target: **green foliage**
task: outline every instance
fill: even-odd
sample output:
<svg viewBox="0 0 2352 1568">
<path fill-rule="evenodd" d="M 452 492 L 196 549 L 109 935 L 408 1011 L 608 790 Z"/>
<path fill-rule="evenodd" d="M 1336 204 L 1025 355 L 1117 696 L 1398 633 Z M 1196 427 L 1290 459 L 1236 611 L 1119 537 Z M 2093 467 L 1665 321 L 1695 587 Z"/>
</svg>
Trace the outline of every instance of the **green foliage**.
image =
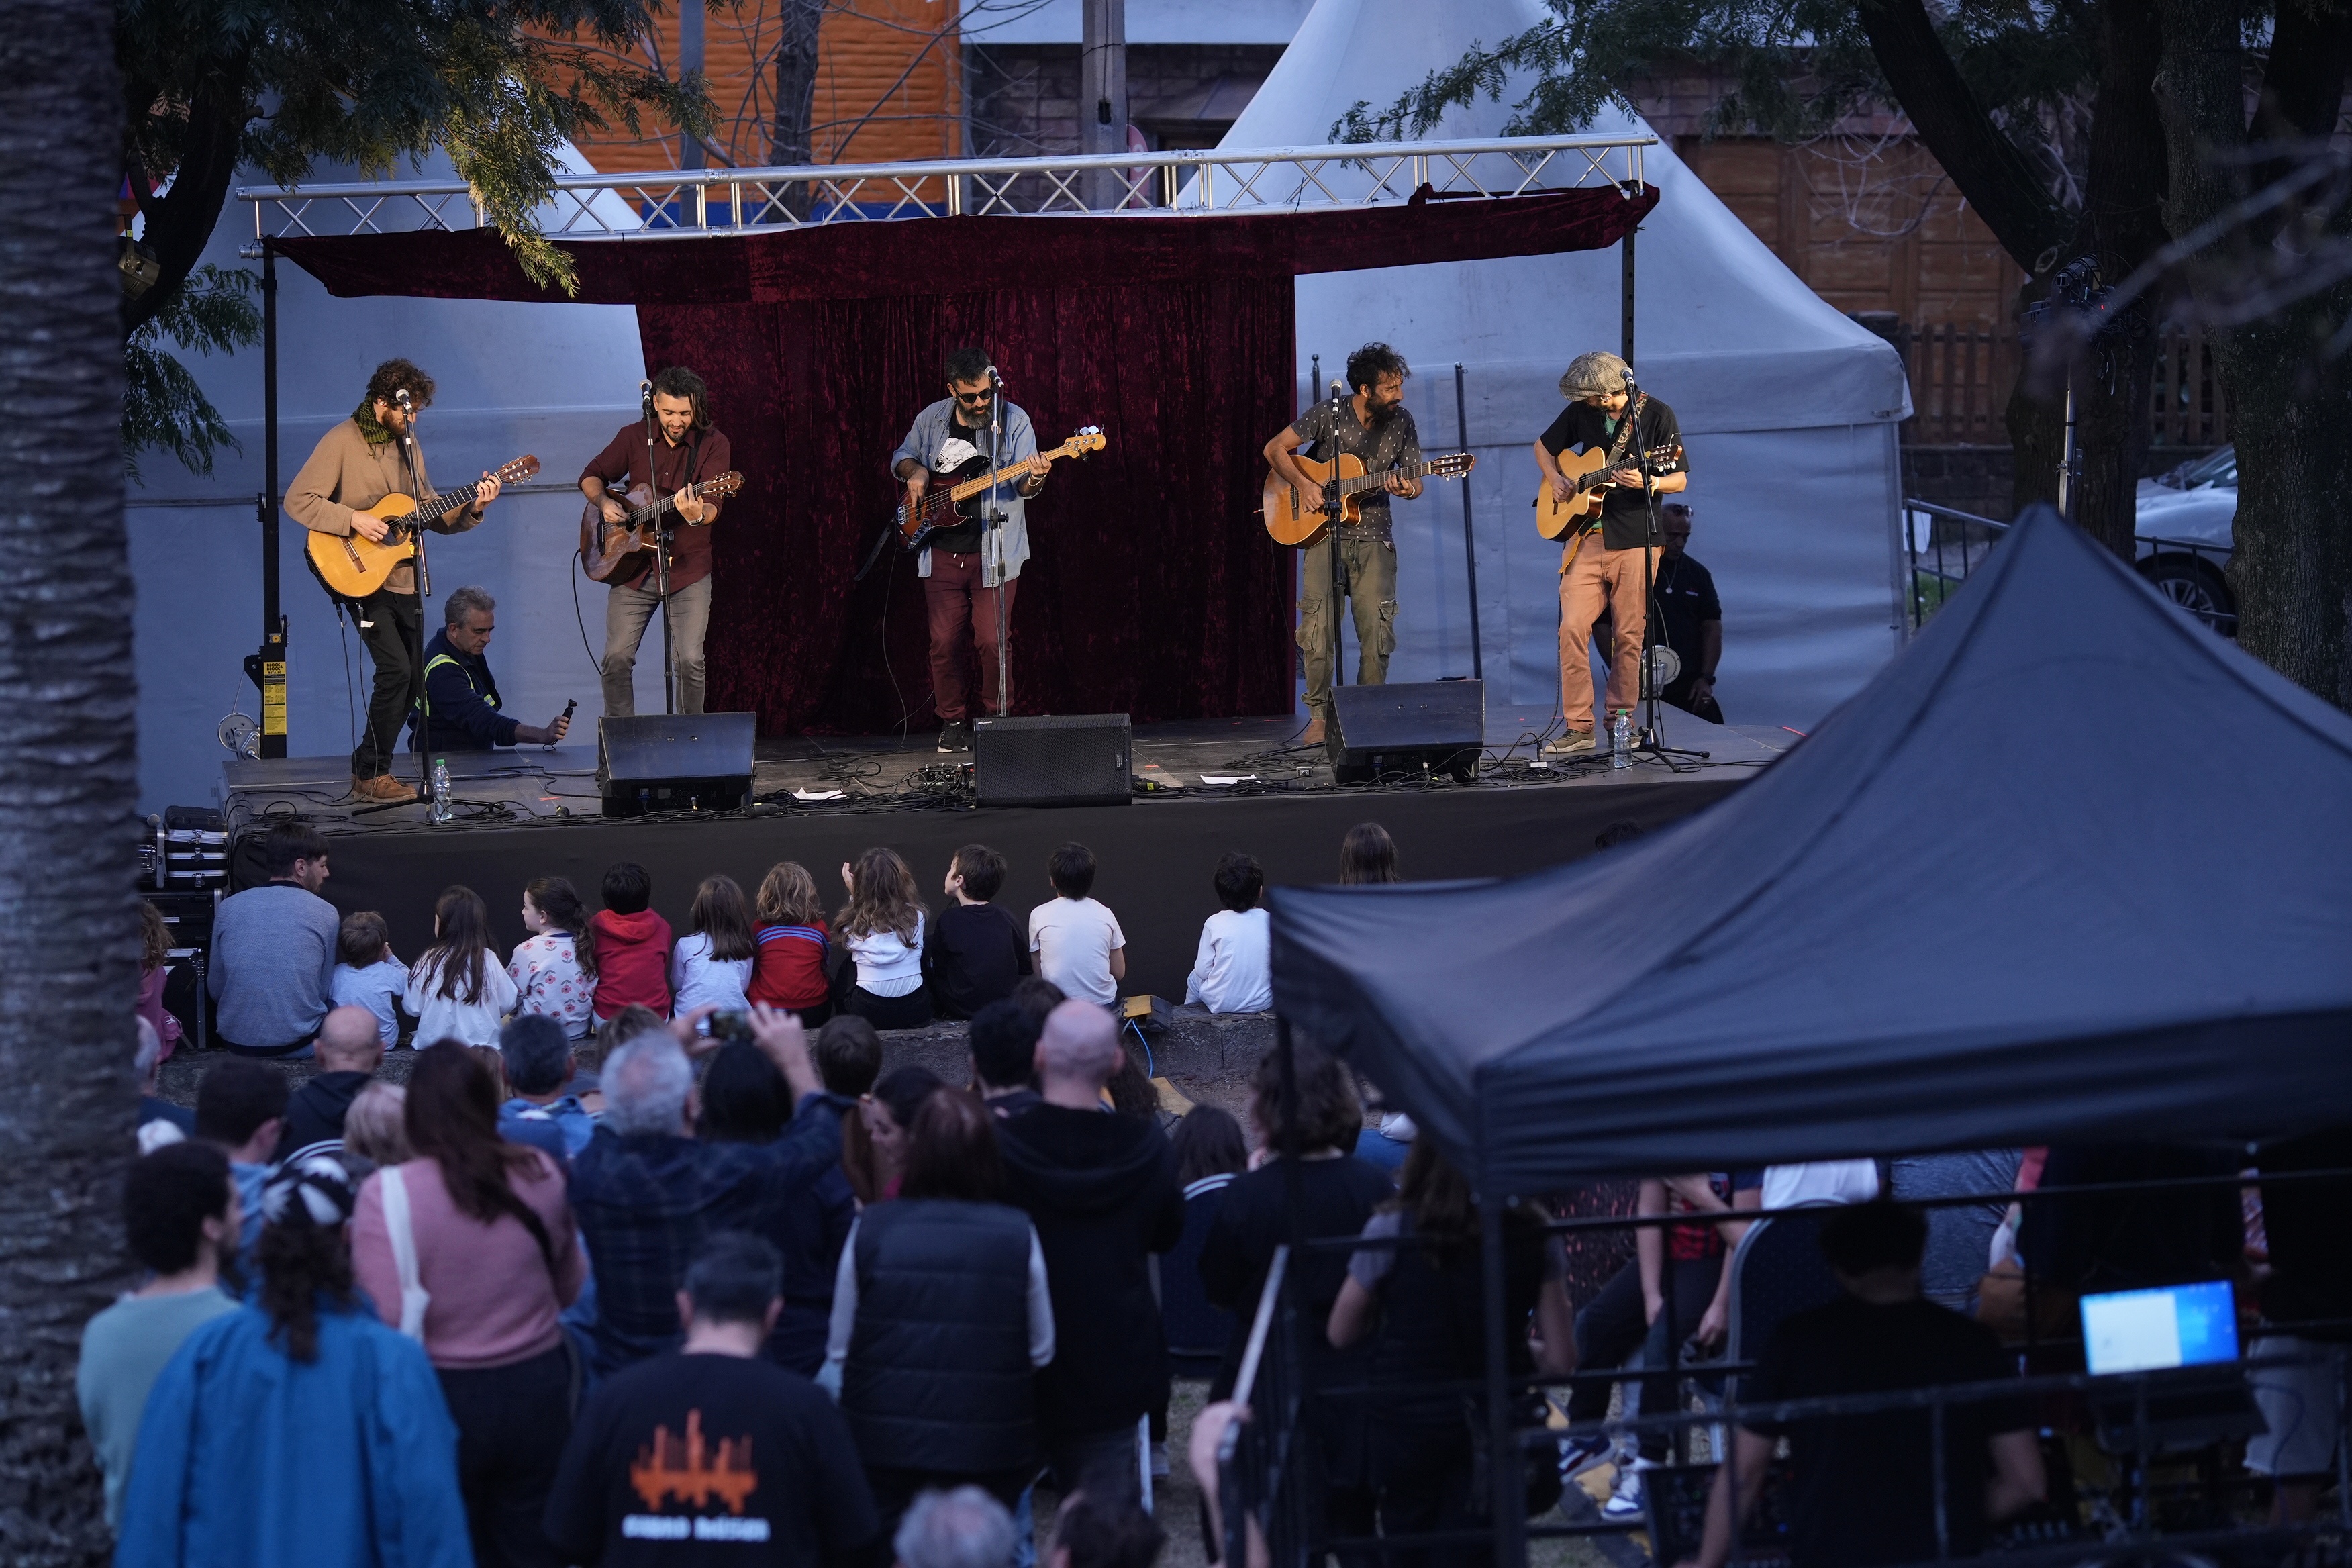
<svg viewBox="0 0 2352 1568">
<path fill-rule="evenodd" d="M 1335 140 L 1369 141 L 1423 135 L 1451 109 L 1518 89 L 1509 133 L 1565 134 L 1587 128 L 1605 103 L 1635 108 L 1621 85 L 1707 68 L 1726 73 L 1731 88 L 1708 114 L 1708 133 L 1759 133 L 1793 142 L 1823 133 L 1843 116 L 1893 101 L 1853 4 L 1830 0 L 1547 0 L 1554 18 L 1487 47 L 1482 44 L 1382 109 L 1360 101 L 1331 129 Z M 1991 113 L 2025 142 L 2044 121 L 2086 96 L 2095 72 L 2095 22 L 2070 0 L 1960 0 L 1937 7 L 1938 31 L 1963 79 Z"/>
<path fill-rule="evenodd" d="M 254 297 L 257 279 L 245 268 L 225 269 L 208 264 L 201 267 L 159 311 L 135 330 L 124 346 L 127 376 L 121 437 L 126 466 L 133 480 L 140 479 L 139 454 L 161 448 L 197 473 L 210 474 L 217 448 L 242 449 L 184 364 L 162 344 L 167 339 L 183 350 L 226 353 L 259 342 L 262 322 Z"/>
<path fill-rule="evenodd" d="M 163 196 L 142 196 L 150 224 L 146 238 L 164 257 L 167 289 L 199 250 L 218 216 L 228 172 L 239 162 L 257 164 L 281 184 L 299 181 L 320 159 L 344 163 L 373 178 L 437 148 L 446 150 L 533 280 L 571 292 L 577 287 L 568 260 L 539 231 L 533 210 L 552 195 L 558 144 L 617 124 L 635 135 L 647 110 L 698 134 L 709 134 L 712 109 L 702 79 L 667 80 L 633 47 L 660 12 L 661 0 L 468 0 L 462 4 L 383 0 L 117 0 L 117 42 L 130 121 L 124 157 L 134 192 L 174 179 Z M 176 203 L 183 182 L 197 185 L 194 202 Z"/>
</svg>

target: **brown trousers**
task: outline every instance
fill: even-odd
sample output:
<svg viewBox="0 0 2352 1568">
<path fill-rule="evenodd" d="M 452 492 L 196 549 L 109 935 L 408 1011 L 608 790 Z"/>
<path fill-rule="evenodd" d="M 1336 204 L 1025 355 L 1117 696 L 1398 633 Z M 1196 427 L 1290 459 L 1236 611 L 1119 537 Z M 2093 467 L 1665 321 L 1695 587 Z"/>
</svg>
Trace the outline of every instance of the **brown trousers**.
<svg viewBox="0 0 2352 1568">
<path fill-rule="evenodd" d="M 1634 709 L 1640 694 L 1639 668 L 1645 627 L 1645 553 L 1649 554 L 1648 573 L 1654 575 L 1656 551 L 1604 549 L 1597 532 L 1586 538 L 1559 578 L 1559 653 L 1562 713 L 1569 731 L 1591 731 L 1594 728 L 1590 647 L 1593 625 L 1605 607 L 1613 623 L 1605 703 L 1611 710 Z"/>
</svg>

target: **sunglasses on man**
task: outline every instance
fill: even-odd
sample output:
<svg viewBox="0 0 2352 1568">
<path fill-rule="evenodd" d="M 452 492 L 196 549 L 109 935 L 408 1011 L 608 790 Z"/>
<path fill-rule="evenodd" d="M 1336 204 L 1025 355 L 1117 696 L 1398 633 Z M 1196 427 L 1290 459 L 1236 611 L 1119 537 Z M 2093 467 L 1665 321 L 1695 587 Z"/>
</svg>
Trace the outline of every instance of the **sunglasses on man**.
<svg viewBox="0 0 2352 1568">
<path fill-rule="evenodd" d="M 958 392 L 953 395 L 960 404 L 974 406 L 984 405 L 993 400 L 994 395 L 993 390 L 982 390 L 978 392 L 970 394 Z"/>
</svg>

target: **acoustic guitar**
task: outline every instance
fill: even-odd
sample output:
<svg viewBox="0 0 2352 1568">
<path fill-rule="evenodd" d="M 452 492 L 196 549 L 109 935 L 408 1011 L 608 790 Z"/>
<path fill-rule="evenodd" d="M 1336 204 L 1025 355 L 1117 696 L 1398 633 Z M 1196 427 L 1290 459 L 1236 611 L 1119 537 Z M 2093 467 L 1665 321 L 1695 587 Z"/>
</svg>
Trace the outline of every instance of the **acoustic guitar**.
<svg viewBox="0 0 2352 1568">
<path fill-rule="evenodd" d="M 397 564 L 416 555 L 416 535 L 425 525 L 472 502 L 481 487 L 478 479 L 420 507 L 414 498 L 394 492 L 364 510 L 388 524 L 384 540 L 375 542 L 357 534 L 340 536 L 313 531 L 308 533 L 307 552 L 311 567 L 332 595 L 354 601 L 362 599 L 382 587 Z M 501 486 L 524 481 L 540 471 L 540 461 L 530 455 L 510 461 L 494 472 Z"/>
<path fill-rule="evenodd" d="M 910 510 L 904 500 L 903 487 L 895 520 L 896 532 L 906 550 L 920 550 L 934 532 L 956 528 L 974 514 L 964 511 L 964 504 L 984 494 L 999 482 L 1015 482 L 1028 472 L 1027 459 L 991 471 L 985 454 L 971 458 L 951 471 L 932 471 L 919 507 Z M 1083 456 L 1104 449 L 1108 442 L 1098 426 L 1082 426 L 1058 447 L 1038 454 L 1049 462 Z"/>
<path fill-rule="evenodd" d="M 1594 447 L 1580 453 L 1563 450 L 1555 458 L 1559 469 L 1574 488 L 1569 500 L 1559 500 L 1549 479 L 1541 485 L 1535 503 L 1538 529 L 1543 539 L 1558 540 L 1575 530 L 1599 521 L 1607 490 L 1636 488 L 1620 485 L 1609 476 L 1614 468 L 1637 467 L 1629 456 L 1612 462 L 1605 448 Z M 1654 477 L 1672 471 L 1682 457 L 1679 446 L 1649 453 L 1649 473 Z"/>
<path fill-rule="evenodd" d="M 1328 463 L 1295 456 L 1298 468 L 1318 485 L 1316 490 L 1298 490 L 1277 470 L 1270 470 L 1263 491 L 1263 511 L 1268 531 L 1278 543 L 1290 546 L 1310 545 L 1321 535 L 1329 522 L 1324 507 L 1335 499 L 1340 506 L 1343 525 L 1359 522 L 1363 494 L 1381 489 L 1390 474 L 1404 479 L 1429 477 L 1457 479 L 1468 475 L 1476 458 L 1467 452 L 1447 454 L 1418 463 L 1402 465 L 1378 474 L 1368 474 L 1360 458 L 1343 451 Z"/>
<path fill-rule="evenodd" d="M 626 491 L 627 515 L 619 523 L 605 520 L 600 502 L 588 502 L 582 518 L 579 552 L 586 576 L 595 582 L 609 582 L 635 553 L 659 548 L 662 519 L 677 507 L 676 492 L 655 498 L 649 485 L 642 482 Z M 736 494 L 744 483 L 740 473 L 730 469 L 691 487 L 696 499 L 720 499 Z"/>
</svg>

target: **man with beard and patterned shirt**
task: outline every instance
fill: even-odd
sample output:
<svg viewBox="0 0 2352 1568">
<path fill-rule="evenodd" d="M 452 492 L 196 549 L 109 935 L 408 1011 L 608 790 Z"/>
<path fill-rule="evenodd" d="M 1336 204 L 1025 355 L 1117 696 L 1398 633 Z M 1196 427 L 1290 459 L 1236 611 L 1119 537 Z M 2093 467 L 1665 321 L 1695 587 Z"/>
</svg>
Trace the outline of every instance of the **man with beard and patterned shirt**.
<svg viewBox="0 0 2352 1568">
<path fill-rule="evenodd" d="M 1391 494 L 1412 500 L 1423 492 L 1423 481 L 1391 474 L 1381 489 L 1365 493 L 1357 522 L 1326 530 L 1304 552 L 1297 641 L 1305 659 L 1310 721 L 1301 743 L 1321 744 L 1330 714 L 1335 633 L 1331 595 L 1336 589 L 1349 597 L 1360 646 L 1356 683 L 1382 685 L 1395 644 L 1396 556 L 1391 535 Z M 1416 426 L 1401 400 L 1409 365 L 1386 343 L 1371 342 L 1349 355 L 1345 371 L 1352 397 L 1322 401 L 1265 445 L 1268 464 L 1290 485 L 1312 497 L 1322 489 L 1298 468 L 1294 453 L 1313 444 L 1313 460 L 1327 463 L 1341 453 L 1357 456 L 1368 475 L 1422 462 Z M 1340 582 L 1335 585 L 1332 550 L 1338 550 Z"/>
</svg>

